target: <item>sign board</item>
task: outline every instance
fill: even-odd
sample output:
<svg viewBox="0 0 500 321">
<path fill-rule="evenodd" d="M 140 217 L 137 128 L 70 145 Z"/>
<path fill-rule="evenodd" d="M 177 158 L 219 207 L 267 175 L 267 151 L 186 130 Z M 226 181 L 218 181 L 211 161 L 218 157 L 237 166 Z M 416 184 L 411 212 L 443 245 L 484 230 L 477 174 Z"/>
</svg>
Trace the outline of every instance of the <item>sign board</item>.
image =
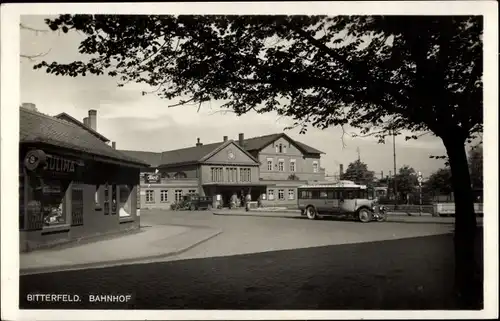
<svg viewBox="0 0 500 321">
<path fill-rule="evenodd" d="M 144 176 L 144 181 L 146 184 L 157 183 L 161 183 L 161 175 L 158 173 L 145 173 Z"/>
</svg>

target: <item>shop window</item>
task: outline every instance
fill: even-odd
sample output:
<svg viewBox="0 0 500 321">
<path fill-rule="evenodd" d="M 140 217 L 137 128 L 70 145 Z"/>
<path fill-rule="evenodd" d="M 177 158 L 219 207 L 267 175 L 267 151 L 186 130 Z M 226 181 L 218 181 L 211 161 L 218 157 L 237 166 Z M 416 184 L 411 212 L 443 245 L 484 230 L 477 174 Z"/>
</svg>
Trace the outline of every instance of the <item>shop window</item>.
<svg viewBox="0 0 500 321">
<path fill-rule="evenodd" d="M 117 195 L 117 185 L 113 185 L 115 184 L 111 185 L 111 214 L 114 215 L 117 213 L 117 201 L 118 203 Z"/>
<path fill-rule="evenodd" d="M 180 202 L 182 199 L 182 190 L 175 190 L 175 200 L 176 202 Z"/>
<path fill-rule="evenodd" d="M 119 216 L 122 217 L 126 217 L 131 216 L 132 210 L 131 201 L 132 197 L 132 191 L 134 189 L 130 186 L 126 185 L 120 185 L 119 188 L 119 199 L 118 197 L 119 205 Z"/>
<path fill-rule="evenodd" d="M 278 192 L 278 199 L 280 200 L 284 200 L 284 191 L 283 189 L 279 189 Z"/>
<path fill-rule="evenodd" d="M 104 215 L 108 215 L 110 212 L 110 206 L 109 185 L 107 184 L 105 184 L 104 189 Z"/>
<path fill-rule="evenodd" d="M 160 202 L 168 202 L 168 190 L 161 190 L 160 193 Z"/>
<path fill-rule="evenodd" d="M 270 189 L 269 191 L 268 189 L 268 199 L 270 200 L 274 200 L 274 190 Z"/>
<path fill-rule="evenodd" d="M 96 209 L 100 209 L 101 207 L 101 202 L 100 189 L 100 185 L 96 185 L 96 189 L 94 197 L 95 207 Z"/>
<path fill-rule="evenodd" d="M 42 188 L 41 193 L 35 193 L 42 197 L 41 198 L 43 217 L 43 226 L 51 226 L 65 224 L 67 223 L 65 205 L 64 199 L 65 197 L 65 187 L 61 181 L 55 180 L 44 180 Z"/>
<path fill-rule="evenodd" d="M 288 199 L 290 200 L 294 200 L 295 198 L 295 190 L 291 189 L 289 189 L 288 192 Z"/>
<path fill-rule="evenodd" d="M 154 197 L 154 190 L 146 190 L 146 203 L 153 203 L 155 202 Z"/>
<path fill-rule="evenodd" d="M 25 199 L 25 188 L 24 179 L 25 177 L 23 172 L 24 170 L 22 165 L 18 168 L 20 168 L 19 179 L 19 229 L 23 230 L 25 226 L 25 203 L 24 205 Z"/>
<path fill-rule="evenodd" d="M 71 195 L 71 224 L 72 226 L 83 225 L 83 211 L 84 207 L 83 196 L 83 187 L 80 185 L 74 185 L 72 186 Z"/>
</svg>

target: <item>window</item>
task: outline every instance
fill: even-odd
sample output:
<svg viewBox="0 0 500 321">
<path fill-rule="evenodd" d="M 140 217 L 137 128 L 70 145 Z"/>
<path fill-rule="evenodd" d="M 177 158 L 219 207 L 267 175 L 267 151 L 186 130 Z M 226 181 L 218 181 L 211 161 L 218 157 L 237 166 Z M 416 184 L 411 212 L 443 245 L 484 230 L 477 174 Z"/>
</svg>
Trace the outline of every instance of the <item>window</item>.
<svg viewBox="0 0 500 321">
<path fill-rule="evenodd" d="M 275 146 L 276 150 L 276 153 L 279 153 L 279 145 L 277 145 Z"/>
<path fill-rule="evenodd" d="M 189 190 L 188 193 L 192 195 L 196 194 L 196 190 Z"/>
<path fill-rule="evenodd" d="M 109 198 L 109 185 L 106 183 L 104 187 L 104 215 L 108 215 L 110 213 Z"/>
<path fill-rule="evenodd" d="M 267 159 L 267 170 L 269 171 L 273 171 L 273 159 Z"/>
<path fill-rule="evenodd" d="M 132 212 L 131 199 L 132 192 L 133 188 L 131 186 L 125 185 L 120 185 L 119 188 L 118 207 L 119 205 L 119 216 L 122 217 L 126 217 L 130 216 Z"/>
<path fill-rule="evenodd" d="M 301 190 L 299 195 L 300 199 L 310 199 L 312 196 L 312 194 L 310 190 Z"/>
<path fill-rule="evenodd" d="M 251 169 L 249 168 L 241 168 L 240 171 L 240 181 L 243 182 L 250 182 L 251 180 Z"/>
<path fill-rule="evenodd" d="M 288 199 L 290 200 L 294 200 L 295 198 L 295 190 L 291 189 L 289 189 L 288 192 Z"/>
<path fill-rule="evenodd" d="M 96 208 L 101 208 L 101 201 L 100 190 L 100 186 L 98 185 L 96 185 L 96 189 L 94 197 L 95 207 Z"/>
<path fill-rule="evenodd" d="M 72 226 L 83 225 L 83 207 L 84 209 L 83 200 L 83 187 L 80 185 L 73 185 L 72 188 L 72 196 L 71 201 L 72 199 L 71 212 L 71 224 Z"/>
<path fill-rule="evenodd" d="M 328 192 L 327 190 L 327 195 L 328 193 L 327 198 L 330 199 L 337 199 L 337 195 L 336 195 L 337 193 L 333 190 L 329 190 Z"/>
<path fill-rule="evenodd" d="M 182 199 L 182 190 L 175 190 L 175 200 L 176 202 L 180 202 Z"/>
<path fill-rule="evenodd" d="M 161 190 L 160 193 L 160 202 L 168 202 L 168 190 Z"/>
<path fill-rule="evenodd" d="M 19 168 L 19 220 L 19 229 L 22 230 L 24 229 L 25 221 L 25 208 L 24 204 L 25 198 L 25 190 L 24 177 L 25 179 L 23 165 L 20 165 Z"/>
<path fill-rule="evenodd" d="M 293 158 L 291 161 L 290 159 L 290 172 L 295 172 L 296 170 L 296 162 Z"/>
<path fill-rule="evenodd" d="M 283 189 L 279 189 L 278 192 L 278 199 L 280 200 L 284 200 L 284 191 Z"/>
<path fill-rule="evenodd" d="M 269 191 L 268 189 L 268 199 L 270 200 L 274 200 L 274 190 L 270 189 Z"/>
<path fill-rule="evenodd" d="M 278 162 L 278 170 L 280 171 L 284 171 L 284 160 L 280 159 Z"/>
<path fill-rule="evenodd" d="M 211 170 L 211 174 L 212 182 L 222 182 L 223 180 L 223 168 L 221 167 L 212 167 Z"/>
<path fill-rule="evenodd" d="M 112 215 L 116 214 L 117 210 L 117 186 L 115 185 L 111 185 L 112 190 L 111 191 L 111 213 Z"/>
<path fill-rule="evenodd" d="M 326 199 L 327 197 L 327 191 L 320 191 L 320 195 L 319 195 L 321 199 Z"/>
<path fill-rule="evenodd" d="M 42 187 L 41 194 L 41 198 L 43 217 L 43 226 L 50 226 L 64 224 L 66 223 L 66 215 L 64 205 L 65 189 L 61 181 L 55 180 L 45 180 Z"/>
<path fill-rule="evenodd" d="M 283 145 L 281 143 L 277 146 L 279 146 L 278 150 L 279 148 L 279 153 L 283 153 Z"/>
<path fill-rule="evenodd" d="M 183 172 L 179 172 L 175 173 L 173 178 L 176 179 L 185 179 L 187 178 L 187 174 Z"/>
<path fill-rule="evenodd" d="M 230 182 L 237 182 L 237 168 L 226 168 L 227 177 L 227 181 Z"/>
<path fill-rule="evenodd" d="M 318 172 L 318 163 L 319 162 L 315 161 L 313 163 L 313 172 L 316 173 Z"/>
<path fill-rule="evenodd" d="M 155 202 L 154 197 L 154 190 L 146 190 L 146 203 L 153 203 Z"/>
<path fill-rule="evenodd" d="M 284 145 L 283 148 L 283 153 L 286 153 L 287 150 L 287 146 Z"/>
</svg>

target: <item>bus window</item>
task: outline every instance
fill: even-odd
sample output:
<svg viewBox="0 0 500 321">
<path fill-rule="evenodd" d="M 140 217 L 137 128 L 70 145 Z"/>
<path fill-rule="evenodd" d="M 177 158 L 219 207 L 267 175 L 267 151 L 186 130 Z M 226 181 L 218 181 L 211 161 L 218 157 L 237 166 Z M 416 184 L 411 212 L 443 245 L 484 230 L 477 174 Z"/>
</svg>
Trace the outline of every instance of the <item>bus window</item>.
<svg viewBox="0 0 500 321">
<path fill-rule="evenodd" d="M 346 199 L 353 199 L 355 198 L 354 193 L 353 191 L 347 191 Z"/>
<path fill-rule="evenodd" d="M 337 199 L 342 200 L 344 199 L 344 191 L 336 191 L 336 193 L 335 193 L 337 197 Z"/>
<path fill-rule="evenodd" d="M 325 191 L 320 191 L 320 198 L 323 199 L 327 198 L 327 192 Z"/>
<path fill-rule="evenodd" d="M 330 191 L 327 191 L 327 198 L 330 199 L 335 199 L 337 198 L 335 194 L 336 194 L 336 192 L 332 190 L 328 190 Z"/>
<path fill-rule="evenodd" d="M 311 191 L 307 190 L 301 190 L 299 197 L 302 199 L 310 199 L 311 197 Z"/>
<path fill-rule="evenodd" d="M 311 193 L 311 198 L 314 199 L 318 199 L 320 198 L 320 194 L 318 190 L 312 190 Z"/>
</svg>

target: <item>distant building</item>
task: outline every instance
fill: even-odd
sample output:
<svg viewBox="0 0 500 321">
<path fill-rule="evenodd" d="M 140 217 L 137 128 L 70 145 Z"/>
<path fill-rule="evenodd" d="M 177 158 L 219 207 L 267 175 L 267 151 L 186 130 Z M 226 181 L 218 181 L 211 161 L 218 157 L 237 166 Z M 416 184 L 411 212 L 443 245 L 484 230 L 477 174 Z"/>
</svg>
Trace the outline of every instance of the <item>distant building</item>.
<svg viewBox="0 0 500 321">
<path fill-rule="evenodd" d="M 238 197 L 250 193 L 253 201 L 261 199 L 263 206 L 284 206 L 296 204 L 297 186 L 312 182 L 325 181 L 325 171 L 321 166 L 321 151 L 292 139 L 288 135 L 281 133 L 245 139 L 241 132 L 237 140 L 229 140 L 226 135 L 220 142 L 204 144 L 198 139 L 195 146 L 181 149 L 162 152 L 153 152 L 122 150 L 125 154 L 148 163 L 152 166 L 143 169 L 141 175 L 141 207 L 150 208 L 169 208 L 173 202 L 180 201 L 185 194 L 196 194 L 213 197 L 215 206 L 218 200 L 226 207 L 234 193 Z"/>
</svg>

